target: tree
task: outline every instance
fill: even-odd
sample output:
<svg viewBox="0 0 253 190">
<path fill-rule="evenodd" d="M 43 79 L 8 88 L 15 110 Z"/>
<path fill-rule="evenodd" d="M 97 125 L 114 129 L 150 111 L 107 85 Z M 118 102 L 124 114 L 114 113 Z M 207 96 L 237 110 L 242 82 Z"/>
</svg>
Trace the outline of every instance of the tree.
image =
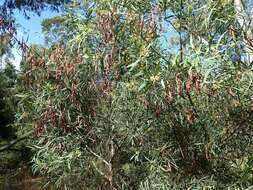
<svg viewBox="0 0 253 190">
<path fill-rule="evenodd" d="M 27 14 L 27 12 L 35 12 L 39 14 L 40 14 L 40 12 L 47 8 L 51 8 L 53 10 L 57 10 L 65 3 L 69 2 L 69 0 L 34 0 L 27 2 L 29 1 L 21 0 L 16 1 L 10 0 L 4 0 L 0 5 L 1 14 L 6 16 L 13 13 L 14 10 L 17 9 L 24 12 L 25 15 L 29 17 Z"/>
<path fill-rule="evenodd" d="M 14 15 L 14 11 L 17 10 L 23 13 L 26 17 L 28 19 L 31 12 L 36 13 L 39 15 L 44 10 L 49 8 L 53 11 L 59 11 L 65 4 L 69 2 L 69 0 L 34 0 L 30 1 L 20 0 L 15 1 L 11 0 L 5 0 L 0 3 L 0 54 L 1 58 L 5 55 L 10 56 L 12 47 L 16 44 L 21 51 L 26 51 L 26 46 L 24 42 L 16 37 L 16 27 Z"/>
<path fill-rule="evenodd" d="M 37 138 L 32 139 L 34 153 L 33 166 L 34 171 L 46 176 L 49 183 L 56 184 L 57 188 L 66 187 L 73 189 L 87 188 L 92 189 L 185 189 L 192 188 L 199 189 L 210 188 L 214 189 L 235 188 L 245 189 L 252 186 L 252 96 L 252 65 L 243 59 L 245 52 L 249 54 L 245 45 L 245 32 L 240 20 L 238 8 L 242 4 L 234 4 L 229 1 L 195 1 L 190 0 L 172 1 L 134 1 L 130 0 L 118 1 L 99 0 L 95 1 L 75 2 L 70 5 L 64 17 L 45 21 L 43 26 L 48 26 L 47 30 L 63 27 L 64 33 L 60 41 L 56 40 L 49 49 L 45 49 L 44 54 L 38 54 L 33 51 L 28 52 L 26 59 L 27 71 L 24 77 L 26 91 L 23 102 L 29 102 L 29 106 L 25 105 L 19 107 L 21 116 L 28 112 L 27 118 L 21 117 L 20 125 L 33 127 Z M 169 52 L 163 49 L 161 36 L 168 38 L 166 27 L 171 25 L 178 40 L 175 51 Z"/>
<path fill-rule="evenodd" d="M 12 127 L 8 126 L 14 122 L 14 109 L 12 105 L 11 98 L 12 89 L 14 86 L 16 82 L 17 76 L 15 69 L 15 67 L 9 63 L 5 66 L 5 68 L 0 71 L 0 115 L 1 119 L 0 126 L 0 137 L 3 139 L 10 139 L 14 137 L 15 137 L 15 131 Z"/>
</svg>

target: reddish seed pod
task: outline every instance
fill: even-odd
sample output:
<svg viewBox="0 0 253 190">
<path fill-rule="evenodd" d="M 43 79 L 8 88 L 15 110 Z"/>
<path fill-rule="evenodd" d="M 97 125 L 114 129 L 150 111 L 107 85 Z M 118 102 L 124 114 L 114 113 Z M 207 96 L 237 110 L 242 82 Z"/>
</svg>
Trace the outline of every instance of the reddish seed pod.
<svg viewBox="0 0 253 190">
<path fill-rule="evenodd" d="M 186 83 L 186 93 L 189 94 L 190 94 L 191 88 L 191 80 L 189 78 Z"/>
<path fill-rule="evenodd" d="M 59 119 L 60 123 L 59 123 L 61 128 L 65 129 L 66 125 L 66 121 L 65 114 L 64 112 L 60 112 L 59 117 Z"/>
<path fill-rule="evenodd" d="M 43 133 L 44 127 L 43 123 L 40 121 L 35 121 L 37 122 L 33 123 L 33 128 L 35 129 L 35 133 L 37 137 L 41 135 Z"/>
<path fill-rule="evenodd" d="M 157 104 L 155 110 L 156 117 L 159 117 L 161 112 L 161 108 L 159 104 Z"/>
<path fill-rule="evenodd" d="M 0 19 L 0 27 L 4 25 L 4 20 L 1 16 Z"/>
<path fill-rule="evenodd" d="M 182 85 L 183 87 L 182 82 L 182 81 L 179 77 L 179 75 L 178 73 L 176 77 L 177 87 L 177 92 L 179 96 L 183 96 L 183 90 Z"/>
<path fill-rule="evenodd" d="M 144 18 L 142 17 L 139 24 L 139 30 L 141 34 L 144 30 Z"/>
<path fill-rule="evenodd" d="M 200 75 L 199 75 L 196 73 L 195 73 L 191 75 L 191 78 L 193 85 L 194 83 L 194 87 L 197 92 L 200 92 L 201 88 L 200 79 Z"/>
<path fill-rule="evenodd" d="M 169 90 L 168 90 L 165 97 L 167 103 L 170 104 L 172 102 L 173 98 L 172 92 Z"/>
<path fill-rule="evenodd" d="M 148 109 L 149 105 L 149 101 L 146 99 L 145 98 L 143 104 L 144 102 L 144 108 L 147 109 Z"/>
<path fill-rule="evenodd" d="M 144 109 L 148 109 L 148 108 L 150 104 L 148 100 L 144 97 L 143 96 L 139 98 L 141 105 L 145 106 L 144 107 Z"/>
</svg>

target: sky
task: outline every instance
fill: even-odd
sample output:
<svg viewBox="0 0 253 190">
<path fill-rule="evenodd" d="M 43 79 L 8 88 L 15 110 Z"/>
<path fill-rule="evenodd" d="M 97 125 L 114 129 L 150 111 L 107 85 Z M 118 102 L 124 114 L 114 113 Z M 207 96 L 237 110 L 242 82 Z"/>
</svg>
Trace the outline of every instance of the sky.
<svg viewBox="0 0 253 190">
<path fill-rule="evenodd" d="M 43 36 L 41 24 L 44 19 L 53 17 L 60 14 L 61 13 L 53 12 L 50 10 L 44 10 L 39 17 L 37 14 L 31 13 L 29 14 L 30 18 L 29 20 L 26 18 L 24 16 L 20 11 L 16 10 L 14 14 L 16 20 L 16 24 L 18 24 L 17 33 L 17 38 L 20 40 L 25 39 L 23 40 L 27 40 L 27 44 L 29 45 L 34 43 L 39 44 L 44 44 L 44 36 Z M 13 49 L 13 54 L 15 58 L 15 60 L 13 60 L 13 64 L 15 65 L 16 69 L 19 69 L 19 64 L 21 60 L 21 51 L 16 48 Z"/>
</svg>

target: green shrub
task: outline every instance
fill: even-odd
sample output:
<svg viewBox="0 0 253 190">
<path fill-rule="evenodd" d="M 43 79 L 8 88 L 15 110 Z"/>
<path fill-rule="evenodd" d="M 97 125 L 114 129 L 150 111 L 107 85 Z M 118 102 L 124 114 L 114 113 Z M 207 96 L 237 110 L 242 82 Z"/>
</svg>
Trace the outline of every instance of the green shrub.
<svg viewBox="0 0 253 190">
<path fill-rule="evenodd" d="M 27 71 L 24 77 L 24 85 L 31 95 L 30 106 L 24 109 L 29 115 L 28 119 L 19 121 L 34 126 L 36 137 L 31 139 L 33 149 L 35 153 L 33 160 L 33 170 L 47 177 L 47 182 L 55 185 L 59 188 L 63 187 L 71 189 L 217 189 L 244 189 L 252 186 L 252 116 L 253 112 L 251 92 L 252 88 L 252 64 L 242 61 L 244 48 L 240 46 L 243 36 L 238 33 L 236 39 L 229 31 L 229 26 L 241 30 L 237 23 L 236 11 L 230 1 L 209 2 L 189 1 L 188 5 L 170 1 L 166 6 L 166 0 L 162 3 L 146 1 L 95 1 L 97 4 L 72 4 L 65 15 L 67 26 L 72 32 L 68 40 L 44 50 L 42 58 L 35 54 L 40 48 L 34 49 L 28 53 L 26 61 Z M 176 28 L 175 35 L 181 43 L 175 44 L 174 51 L 179 47 L 178 53 L 167 52 L 163 48 L 162 31 L 164 19 Z M 77 13 L 83 9 L 87 14 L 83 18 Z M 165 16 L 170 12 L 174 13 L 172 17 Z"/>
</svg>

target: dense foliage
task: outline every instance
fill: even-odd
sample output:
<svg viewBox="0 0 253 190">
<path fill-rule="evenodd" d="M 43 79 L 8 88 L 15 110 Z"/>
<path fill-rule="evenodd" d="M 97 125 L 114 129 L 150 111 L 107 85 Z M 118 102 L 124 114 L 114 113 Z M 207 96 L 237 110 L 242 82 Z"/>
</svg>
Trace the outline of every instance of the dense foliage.
<svg viewBox="0 0 253 190">
<path fill-rule="evenodd" d="M 50 46 L 49 48 L 33 45 L 26 52 L 22 68 L 22 94 L 18 95 L 19 101 L 16 125 L 23 131 L 34 130 L 34 134 L 29 139 L 29 145 L 34 154 L 32 160 L 34 172 L 45 177 L 45 185 L 55 185 L 55 188 L 76 189 L 137 189 L 141 190 L 156 189 L 244 189 L 252 187 L 252 152 L 253 140 L 252 135 L 253 97 L 252 43 L 251 15 L 242 7 L 250 2 L 234 0 L 203 1 L 191 0 L 172 1 L 124 0 L 75 1 L 67 5 L 63 15 L 43 21 L 43 28 Z"/>
<path fill-rule="evenodd" d="M 15 119 L 13 101 L 12 99 L 13 89 L 16 83 L 17 75 L 16 77 L 16 72 L 14 66 L 9 63 L 4 67 L 5 68 L 0 69 L 0 119 L 1 117 L 0 124 L 0 143 L 2 139 L 3 140 L 9 139 L 15 137 L 15 130 L 9 125 L 13 123 Z"/>
</svg>

